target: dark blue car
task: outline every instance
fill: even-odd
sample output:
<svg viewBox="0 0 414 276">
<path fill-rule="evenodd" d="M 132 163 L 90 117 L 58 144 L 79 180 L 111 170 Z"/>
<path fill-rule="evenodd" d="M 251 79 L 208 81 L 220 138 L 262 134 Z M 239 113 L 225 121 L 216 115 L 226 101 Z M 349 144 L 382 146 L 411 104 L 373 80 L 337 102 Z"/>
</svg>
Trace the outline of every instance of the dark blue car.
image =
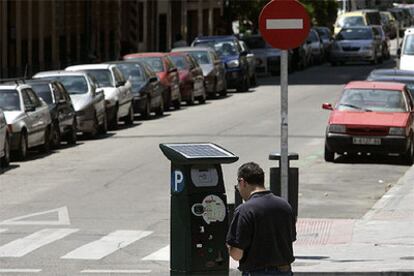
<svg viewBox="0 0 414 276">
<path fill-rule="evenodd" d="M 234 36 L 201 36 L 203 37 L 198 37 L 192 42 L 192 46 L 207 46 L 213 48 L 217 53 L 220 57 L 222 61 L 225 65 L 227 87 L 236 89 L 240 92 L 248 91 L 250 87 L 249 73 L 248 69 L 247 52 L 243 51 L 238 39 Z"/>
</svg>

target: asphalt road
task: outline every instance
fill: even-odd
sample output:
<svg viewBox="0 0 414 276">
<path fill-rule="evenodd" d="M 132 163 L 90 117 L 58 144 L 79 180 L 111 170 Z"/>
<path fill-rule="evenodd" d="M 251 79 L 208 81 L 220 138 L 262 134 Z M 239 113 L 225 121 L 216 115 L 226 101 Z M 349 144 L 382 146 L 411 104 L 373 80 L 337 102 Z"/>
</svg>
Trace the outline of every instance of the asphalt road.
<svg viewBox="0 0 414 276">
<path fill-rule="evenodd" d="M 277 78 L 261 78 L 258 87 L 250 89 L 248 93 L 230 93 L 227 97 L 209 101 L 201 106 L 184 107 L 180 110 L 168 112 L 164 117 L 143 121 L 136 121 L 134 126 L 111 132 L 104 138 L 95 140 L 81 140 L 76 146 L 59 149 L 48 155 L 30 154 L 30 160 L 12 164 L 11 168 L 0 176 L 0 275 L 85 275 L 89 274 L 102 275 L 117 275 L 121 273 L 164 275 L 170 270 L 162 250 L 169 244 L 170 188 L 170 164 L 159 149 L 159 143 L 180 142 L 212 142 L 218 144 L 239 156 L 239 162 L 222 166 L 229 202 L 233 202 L 233 196 L 237 167 L 248 160 L 260 163 L 267 173 L 277 162 L 268 160 L 269 153 L 280 150 L 280 89 Z M 323 159 L 324 134 L 329 112 L 321 109 L 322 102 L 335 102 L 344 84 L 349 81 L 363 79 L 375 67 L 370 65 L 352 65 L 333 67 L 326 64 L 290 74 L 289 82 L 289 151 L 298 153 L 300 159 L 291 163 L 299 169 L 299 218 L 361 218 L 390 186 L 397 182 L 408 168 L 399 161 L 398 157 L 375 159 L 367 157 L 353 158 L 340 157 L 335 163 L 326 163 Z M 94 252 L 92 247 L 109 235 L 105 250 Z M 393 67 L 393 62 L 387 61 L 382 67 Z"/>
</svg>

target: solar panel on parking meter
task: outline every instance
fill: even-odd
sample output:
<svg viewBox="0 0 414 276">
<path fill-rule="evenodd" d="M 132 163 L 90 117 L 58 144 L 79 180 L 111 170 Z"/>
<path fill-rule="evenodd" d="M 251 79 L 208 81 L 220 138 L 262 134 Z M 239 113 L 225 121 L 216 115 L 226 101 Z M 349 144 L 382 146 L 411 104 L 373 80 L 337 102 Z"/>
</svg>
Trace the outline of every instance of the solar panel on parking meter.
<svg viewBox="0 0 414 276">
<path fill-rule="evenodd" d="M 310 29 L 310 21 L 308 13 L 302 4 L 295 0 L 272 0 L 263 8 L 259 17 L 259 29 L 265 41 L 275 48 L 281 48 L 281 75 L 280 79 L 281 93 L 281 137 L 280 141 L 281 149 L 281 159 L 280 163 L 281 177 L 281 196 L 287 200 L 288 198 L 288 161 L 288 75 L 288 49 L 295 48 L 301 45 L 307 37 Z"/>
</svg>

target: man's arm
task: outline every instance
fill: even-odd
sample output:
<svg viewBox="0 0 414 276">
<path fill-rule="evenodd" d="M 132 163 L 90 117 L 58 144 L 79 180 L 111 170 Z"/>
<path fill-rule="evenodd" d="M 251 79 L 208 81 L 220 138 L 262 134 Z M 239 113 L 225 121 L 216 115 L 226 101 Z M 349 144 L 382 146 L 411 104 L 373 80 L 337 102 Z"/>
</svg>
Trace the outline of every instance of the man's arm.
<svg viewBox="0 0 414 276">
<path fill-rule="evenodd" d="M 239 261 L 243 256 L 243 250 L 236 247 L 233 247 L 227 244 L 229 254 L 235 261 Z"/>
</svg>

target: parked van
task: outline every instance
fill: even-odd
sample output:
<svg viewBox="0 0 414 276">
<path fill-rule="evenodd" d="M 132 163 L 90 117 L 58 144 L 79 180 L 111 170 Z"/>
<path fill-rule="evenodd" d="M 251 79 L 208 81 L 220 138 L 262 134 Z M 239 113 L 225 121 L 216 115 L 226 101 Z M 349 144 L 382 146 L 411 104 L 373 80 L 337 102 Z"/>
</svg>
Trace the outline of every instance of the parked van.
<svg viewBox="0 0 414 276">
<path fill-rule="evenodd" d="M 381 18 L 380 14 L 378 10 L 355 10 L 357 11 L 347 12 L 339 16 L 338 17 L 334 26 L 334 32 L 335 36 L 343 27 L 352 27 L 372 25 L 381 25 Z"/>
<path fill-rule="evenodd" d="M 400 64 L 399 69 L 404 70 L 414 70 L 414 28 L 408 28 L 405 32 L 401 49 L 399 49 L 400 59 Z"/>
</svg>

